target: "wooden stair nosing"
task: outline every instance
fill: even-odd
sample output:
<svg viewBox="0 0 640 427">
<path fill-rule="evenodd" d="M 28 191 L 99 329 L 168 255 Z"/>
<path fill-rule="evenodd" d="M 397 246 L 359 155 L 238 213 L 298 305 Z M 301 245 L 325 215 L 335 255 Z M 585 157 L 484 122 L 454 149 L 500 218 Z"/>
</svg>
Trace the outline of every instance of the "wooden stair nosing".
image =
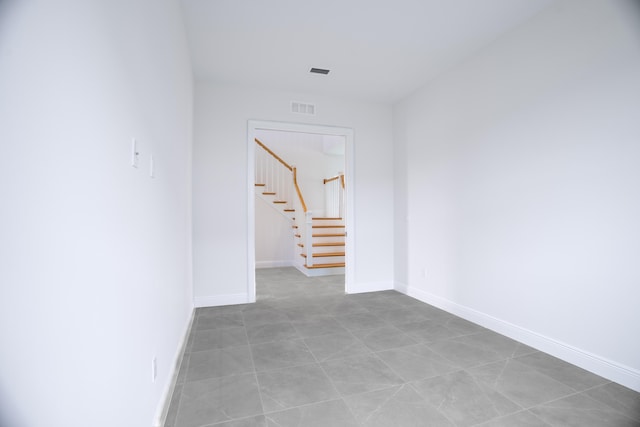
<svg viewBox="0 0 640 427">
<path fill-rule="evenodd" d="M 347 263 L 330 263 L 328 264 L 315 264 L 311 266 L 309 266 L 305 264 L 304 267 L 310 269 L 326 268 L 330 268 L 345 267 Z"/>
<path fill-rule="evenodd" d="M 329 252 L 325 253 L 313 253 L 313 257 L 315 258 L 328 257 L 333 257 L 346 256 L 345 252 Z M 302 253 L 304 254 L 299 254 L 306 259 L 307 255 L 307 254 Z"/>
<path fill-rule="evenodd" d="M 275 204 L 284 204 L 288 203 L 285 201 L 277 200 L 272 202 Z"/>
<path fill-rule="evenodd" d="M 324 229 L 331 228 L 345 228 L 345 225 L 313 225 L 312 228 Z"/>
<path fill-rule="evenodd" d="M 295 209 L 293 209 L 287 208 L 289 209 L 284 209 L 285 212 L 295 212 Z"/>
<path fill-rule="evenodd" d="M 346 243 L 344 242 L 328 242 L 326 243 L 314 243 L 313 242 L 312 247 L 323 247 L 342 246 L 346 246 Z M 304 244 L 302 243 L 298 243 L 299 248 L 300 247 L 304 247 Z"/>
<path fill-rule="evenodd" d="M 266 195 L 276 195 L 276 192 L 264 192 L 261 194 Z"/>
<path fill-rule="evenodd" d="M 340 217 L 313 217 L 312 220 L 342 220 L 342 218 Z"/>
<path fill-rule="evenodd" d="M 325 234 L 312 234 L 312 237 L 345 237 L 346 234 L 344 233 L 329 233 Z"/>
<path fill-rule="evenodd" d="M 259 186 L 263 187 L 267 185 L 263 183 L 255 183 L 256 188 L 257 187 Z"/>
</svg>

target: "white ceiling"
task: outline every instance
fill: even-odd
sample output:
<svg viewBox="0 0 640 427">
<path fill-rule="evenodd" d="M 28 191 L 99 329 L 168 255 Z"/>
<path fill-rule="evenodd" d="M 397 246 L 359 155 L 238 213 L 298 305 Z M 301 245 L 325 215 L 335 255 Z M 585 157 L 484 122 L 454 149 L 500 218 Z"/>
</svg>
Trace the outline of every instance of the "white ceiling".
<svg viewBox="0 0 640 427">
<path fill-rule="evenodd" d="M 392 103 L 401 99 L 440 73 L 528 19 L 555 0 L 229 0 L 182 0 L 195 75 L 197 79 L 306 93 L 335 95 L 377 102 Z M 310 67 L 327 68 L 332 71 L 328 76 L 309 74 Z"/>
</svg>

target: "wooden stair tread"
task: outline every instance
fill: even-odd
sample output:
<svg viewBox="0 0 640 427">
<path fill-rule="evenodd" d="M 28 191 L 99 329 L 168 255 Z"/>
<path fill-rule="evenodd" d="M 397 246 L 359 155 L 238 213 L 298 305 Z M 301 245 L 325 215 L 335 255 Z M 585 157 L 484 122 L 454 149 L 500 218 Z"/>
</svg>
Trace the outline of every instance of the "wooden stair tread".
<svg viewBox="0 0 640 427">
<path fill-rule="evenodd" d="M 345 256 L 345 252 L 329 252 L 325 253 L 313 253 L 313 257 L 315 258 L 322 257 L 332 257 Z M 308 254 L 299 254 L 303 257 L 306 258 Z"/>
<path fill-rule="evenodd" d="M 304 266 L 309 269 L 328 268 L 345 267 L 347 263 L 330 263 L 326 264 L 315 264 L 311 266 L 307 266 L 306 263 Z"/>
<path fill-rule="evenodd" d="M 338 217 L 313 217 L 312 220 L 342 220 L 342 218 Z"/>
<path fill-rule="evenodd" d="M 345 242 L 328 242 L 326 243 L 313 243 L 312 246 L 315 247 L 323 247 L 340 246 L 344 246 L 346 245 Z M 304 244 L 302 243 L 298 243 L 299 248 L 300 247 L 304 247 Z"/>
<path fill-rule="evenodd" d="M 273 201 L 273 203 L 278 204 L 284 204 L 288 203 L 286 201 L 276 200 L 277 201 Z"/>
<path fill-rule="evenodd" d="M 298 238 L 302 237 L 301 236 L 300 234 L 295 234 L 294 236 Z"/>
<path fill-rule="evenodd" d="M 285 212 L 295 212 L 295 209 L 284 209 Z"/>
<path fill-rule="evenodd" d="M 345 233 L 328 233 L 324 234 L 312 234 L 312 237 L 343 237 L 347 234 Z"/>
<path fill-rule="evenodd" d="M 330 228 L 345 228 L 345 225 L 313 225 L 312 228 L 317 228 L 321 229 Z"/>
<path fill-rule="evenodd" d="M 266 195 L 274 195 L 277 193 L 273 192 L 264 192 L 261 194 Z"/>
<path fill-rule="evenodd" d="M 255 183 L 255 186 L 266 186 L 266 184 L 262 183 Z"/>
</svg>

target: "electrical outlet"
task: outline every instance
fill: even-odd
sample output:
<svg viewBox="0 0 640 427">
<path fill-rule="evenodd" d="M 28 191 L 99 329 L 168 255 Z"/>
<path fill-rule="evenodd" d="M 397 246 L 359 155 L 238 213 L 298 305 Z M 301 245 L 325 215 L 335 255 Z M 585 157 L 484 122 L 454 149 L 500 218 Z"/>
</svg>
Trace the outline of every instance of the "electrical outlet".
<svg viewBox="0 0 640 427">
<path fill-rule="evenodd" d="M 157 376 L 157 359 L 155 355 L 152 360 L 152 382 L 155 383 Z"/>
</svg>

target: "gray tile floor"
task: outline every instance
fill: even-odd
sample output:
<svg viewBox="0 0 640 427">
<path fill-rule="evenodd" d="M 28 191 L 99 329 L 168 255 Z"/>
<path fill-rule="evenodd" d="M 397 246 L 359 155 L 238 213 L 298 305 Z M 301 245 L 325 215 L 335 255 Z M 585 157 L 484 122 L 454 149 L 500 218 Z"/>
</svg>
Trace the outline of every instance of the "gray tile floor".
<svg viewBox="0 0 640 427">
<path fill-rule="evenodd" d="M 393 291 L 344 296 L 344 276 L 307 278 L 293 268 L 257 270 L 258 300 L 257 304 L 198 309 L 179 373 L 165 427 L 234 427 L 267 426 L 271 427 L 412 426 L 580 426 L 640 426 L 640 394 L 438 309 Z"/>
</svg>

